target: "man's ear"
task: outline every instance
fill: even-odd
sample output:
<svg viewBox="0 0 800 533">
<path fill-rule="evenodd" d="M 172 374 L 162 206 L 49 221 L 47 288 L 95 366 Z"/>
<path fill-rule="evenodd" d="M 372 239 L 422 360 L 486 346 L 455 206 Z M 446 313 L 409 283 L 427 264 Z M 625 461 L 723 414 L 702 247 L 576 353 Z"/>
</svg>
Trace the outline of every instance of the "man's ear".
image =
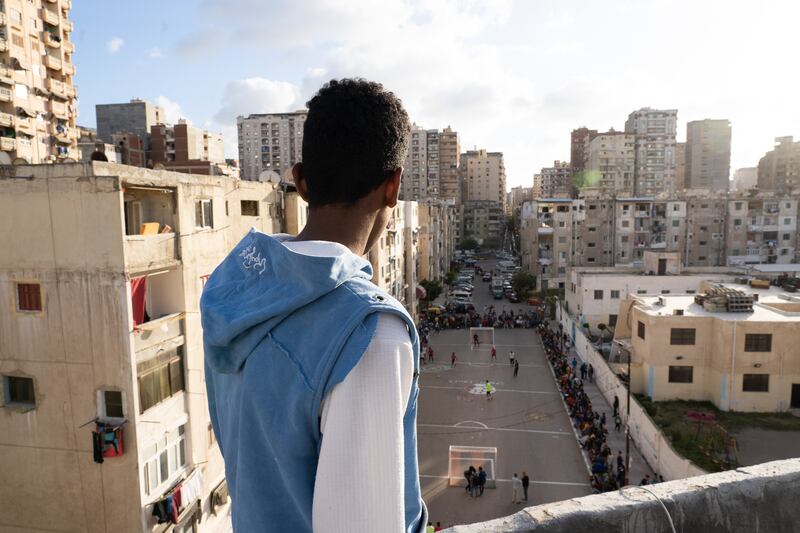
<svg viewBox="0 0 800 533">
<path fill-rule="evenodd" d="M 292 168 L 292 174 L 294 181 L 296 187 L 299 195 L 304 201 L 308 202 L 308 193 L 307 184 L 304 177 L 302 163 L 298 162 Z"/>
<path fill-rule="evenodd" d="M 403 168 L 401 167 L 394 171 L 390 177 L 386 181 L 384 200 L 387 207 L 393 208 L 398 204 L 401 180 Z"/>
</svg>

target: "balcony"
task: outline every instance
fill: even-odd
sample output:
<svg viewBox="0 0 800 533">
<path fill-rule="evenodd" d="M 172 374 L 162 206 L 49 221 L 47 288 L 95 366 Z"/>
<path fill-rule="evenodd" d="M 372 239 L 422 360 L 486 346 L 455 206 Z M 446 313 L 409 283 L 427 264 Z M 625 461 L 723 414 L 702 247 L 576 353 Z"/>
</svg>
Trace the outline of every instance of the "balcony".
<svg viewBox="0 0 800 533">
<path fill-rule="evenodd" d="M 61 38 L 53 33 L 48 31 L 44 31 L 44 41 L 46 45 L 53 48 L 57 48 L 61 47 Z"/>
<path fill-rule="evenodd" d="M 73 30 L 73 23 L 70 21 L 66 19 L 62 19 L 61 24 L 62 27 L 64 31 L 68 32 L 72 32 Z"/>
<path fill-rule="evenodd" d="M 549 226 L 541 226 L 537 228 L 537 231 L 539 235 L 552 235 L 554 232 L 554 228 L 553 228 Z"/>
<path fill-rule="evenodd" d="M 70 130 L 66 126 L 56 123 L 52 123 L 50 128 L 52 136 L 53 135 L 58 143 L 63 144 L 71 144 Z"/>
<path fill-rule="evenodd" d="M 4 12 L 0 11 L 0 26 L 4 26 L 7 25 L 7 18 Z"/>
<path fill-rule="evenodd" d="M 66 98 L 67 96 L 64 83 L 58 80 L 51 78 L 47 79 L 47 87 L 50 92 L 59 97 Z"/>
<path fill-rule="evenodd" d="M 159 233 L 152 235 L 126 235 L 124 245 L 125 263 L 126 271 L 130 273 L 141 273 L 175 267 L 179 263 L 178 243 L 176 233 Z"/>
<path fill-rule="evenodd" d="M 0 112 L 0 126 L 13 127 L 15 123 L 15 119 L 14 115 L 8 113 Z"/>
<path fill-rule="evenodd" d="M 28 117 L 21 117 L 16 119 L 16 130 L 32 137 L 35 133 L 35 128 Z"/>
<path fill-rule="evenodd" d="M 77 89 L 78 88 L 73 85 L 68 84 L 64 84 L 64 91 L 67 97 L 70 98 L 77 98 L 78 94 L 77 93 Z"/>
<path fill-rule="evenodd" d="M 53 115 L 57 118 L 63 120 L 68 120 L 68 110 L 66 105 L 62 102 L 50 101 L 50 110 Z"/>
<path fill-rule="evenodd" d="M 16 150 L 16 141 L 14 138 L 6 137 L 0 137 L 0 151 L 12 151 Z"/>
<path fill-rule="evenodd" d="M 74 53 L 75 51 L 75 46 L 73 42 L 68 40 L 64 40 L 61 44 L 65 52 L 70 53 Z"/>
<path fill-rule="evenodd" d="M 76 70 L 75 66 L 71 63 L 67 62 L 64 62 L 63 66 L 63 70 L 64 74 L 69 75 L 74 75 L 76 71 Z"/>
<path fill-rule="evenodd" d="M 45 58 L 45 63 L 46 67 L 52 70 L 61 71 L 62 69 L 62 60 L 53 56 L 47 55 Z"/>
<path fill-rule="evenodd" d="M 60 17 L 59 17 L 58 13 L 52 11 L 46 8 L 42 8 L 42 17 L 45 22 L 49 24 L 54 26 L 58 26 L 60 21 Z"/>
<path fill-rule="evenodd" d="M 0 102 L 11 102 L 13 99 L 13 94 L 11 90 L 3 87 L 0 87 Z"/>
<path fill-rule="evenodd" d="M 7 40 L 3 38 L 0 38 L 0 52 L 5 52 L 9 49 Z"/>
<path fill-rule="evenodd" d="M 138 353 L 145 350 L 156 348 L 167 350 L 184 344 L 185 323 L 184 313 L 174 313 L 137 325 L 134 331 L 134 351 Z"/>
</svg>

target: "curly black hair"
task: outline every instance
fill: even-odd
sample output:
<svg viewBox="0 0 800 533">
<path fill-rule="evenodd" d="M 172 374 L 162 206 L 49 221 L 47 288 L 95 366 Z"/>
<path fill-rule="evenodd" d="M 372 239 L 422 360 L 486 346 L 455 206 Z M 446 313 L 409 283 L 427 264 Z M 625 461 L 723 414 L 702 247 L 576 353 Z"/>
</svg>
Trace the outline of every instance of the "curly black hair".
<svg viewBox="0 0 800 533">
<path fill-rule="evenodd" d="M 314 97 L 307 103 L 308 113 L 305 123 L 302 152 L 303 174 L 307 185 L 310 208 L 333 204 L 351 205 L 374 190 L 387 180 L 395 170 L 403 166 L 408 151 L 410 132 L 409 117 L 398 97 L 378 83 L 356 78 L 350 79 L 332 80 L 321 87 Z"/>
</svg>

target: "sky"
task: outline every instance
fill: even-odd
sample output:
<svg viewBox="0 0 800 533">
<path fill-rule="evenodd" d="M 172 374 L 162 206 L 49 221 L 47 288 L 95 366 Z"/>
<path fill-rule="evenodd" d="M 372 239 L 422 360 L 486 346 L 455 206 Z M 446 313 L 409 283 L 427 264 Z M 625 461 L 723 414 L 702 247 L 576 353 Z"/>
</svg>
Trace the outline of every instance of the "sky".
<svg viewBox="0 0 800 533">
<path fill-rule="evenodd" d="M 746 1 L 682 0 L 184 0 L 172 2 L 145 0 L 110 4 L 96 0 L 80 0 L 73 3 L 76 79 L 79 90 L 79 125 L 96 127 L 94 105 L 143 98 L 163 106 L 170 123 L 184 117 L 195 125 L 224 134 L 228 157 L 236 157 L 236 115 L 300 110 L 321 84 L 333 78 L 362 77 L 378 81 L 401 97 L 413 121 L 426 128 L 453 127 L 461 136 L 462 151 L 476 147 L 505 153 L 508 186 L 531 186 L 533 174 L 556 160 L 569 160 L 569 133 L 580 125 L 600 130 L 622 129 L 629 112 L 642 107 L 678 109 L 678 142 L 686 139 L 686 122 L 705 118 L 728 119 L 732 122 L 732 169 L 756 165 L 778 136 L 800 136 L 800 70 L 797 66 L 799 3 L 795 0 Z"/>
</svg>

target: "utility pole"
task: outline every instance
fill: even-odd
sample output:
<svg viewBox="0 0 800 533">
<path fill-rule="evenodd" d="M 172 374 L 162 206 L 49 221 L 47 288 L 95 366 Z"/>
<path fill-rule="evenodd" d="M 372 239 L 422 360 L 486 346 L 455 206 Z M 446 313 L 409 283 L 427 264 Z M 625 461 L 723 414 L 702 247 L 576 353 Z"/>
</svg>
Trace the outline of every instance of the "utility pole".
<svg viewBox="0 0 800 533">
<path fill-rule="evenodd" d="M 627 372 L 627 405 L 626 428 L 625 432 L 626 440 L 625 476 L 625 484 L 626 486 L 630 484 L 630 418 L 631 392 L 631 353 L 629 349 L 628 353 Z"/>
</svg>

